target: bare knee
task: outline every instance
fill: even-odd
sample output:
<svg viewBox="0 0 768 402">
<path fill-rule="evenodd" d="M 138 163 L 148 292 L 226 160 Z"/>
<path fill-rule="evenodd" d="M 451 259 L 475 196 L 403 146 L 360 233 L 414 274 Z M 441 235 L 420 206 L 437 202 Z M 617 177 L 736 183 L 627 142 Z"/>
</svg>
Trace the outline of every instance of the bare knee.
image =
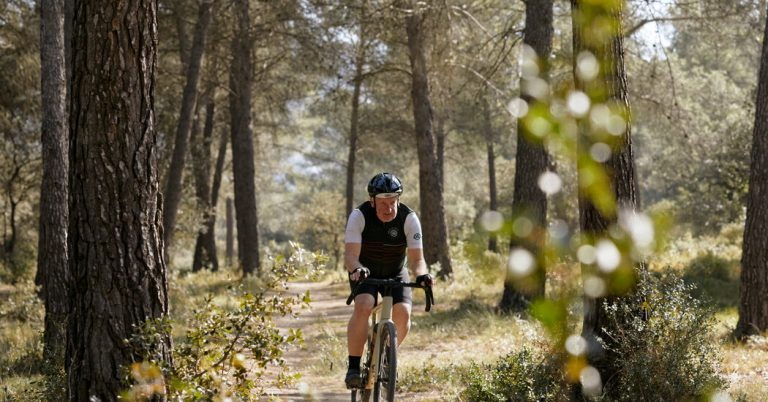
<svg viewBox="0 0 768 402">
<path fill-rule="evenodd" d="M 374 306 L 375 301 L 373 297 L 369 294 L 360 294 L 355 297 L 354 303 L 353 318 L 357 318 L 360 319 L 369 317 Z"/>
<path fill-rule="evenodd" d="M 393 321 L 395 321 L 398 331 L 398 337 L 400 341 L 407 335 L 411 325 L 411 305 L 406 303 L 399 303 L 393 306 Z"/>
</svg>

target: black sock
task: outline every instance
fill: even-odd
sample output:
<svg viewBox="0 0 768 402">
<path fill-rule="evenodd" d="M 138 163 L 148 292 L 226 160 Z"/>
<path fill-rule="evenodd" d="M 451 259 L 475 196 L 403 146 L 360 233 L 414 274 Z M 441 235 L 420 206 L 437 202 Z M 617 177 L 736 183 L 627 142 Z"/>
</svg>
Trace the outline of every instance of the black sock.
<svg viewBox="0 0 768 402">
<path fill-rule="evenodd" d="M 359 369 L 361 358 L 361 356 L 351 356 L 350 354 L 349 359 L 349 368 L 355 368 Z"/>
</svg>

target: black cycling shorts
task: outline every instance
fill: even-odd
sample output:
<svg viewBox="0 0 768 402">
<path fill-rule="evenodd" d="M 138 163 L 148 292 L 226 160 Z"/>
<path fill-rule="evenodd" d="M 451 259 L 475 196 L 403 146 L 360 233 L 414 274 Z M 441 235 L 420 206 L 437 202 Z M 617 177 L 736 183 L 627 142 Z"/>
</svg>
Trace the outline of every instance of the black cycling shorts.
<svg viewBox="0 0 768 402">
<path fill-rule="evenodd" d="M 393 304 L 404 303 L 411 305 L 413 304 L 412 299 L 412 288 L 408 287 L 399 287 L 395 288 L 391 288 L 393 299 Z M 358 294 L 362 294 L 366 293 L 372 295 L 375 301 L 375 306 L 378 302 L 378 295 L 384 290 L 381 286 L 363 283 L 359 289 Z M 397 276 L 390 278 L 408 282 L 410 279 L 407 269 L 403 269 Z M 350 280 L 350 289 L 354 290 L 357 283 Z M 375 278 L 378 279 L 389 279 L 387 278 Z"/>
</svg>

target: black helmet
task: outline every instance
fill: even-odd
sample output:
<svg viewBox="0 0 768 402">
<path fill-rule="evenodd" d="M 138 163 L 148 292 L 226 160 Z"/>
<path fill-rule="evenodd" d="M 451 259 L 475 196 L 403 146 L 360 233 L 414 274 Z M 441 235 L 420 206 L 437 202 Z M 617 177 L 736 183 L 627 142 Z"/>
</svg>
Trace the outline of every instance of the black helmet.
<svg viewBox="0 0 768 402">
<path fill-rule="evenodd" d="M 403 187 L 400 180 L 393 174 L 384 172 L 376 175 L 371 179 L 367 187 L 368 192 L 371 197 L 375 197 L 381 194 L 390 194 L 390 196 L 400 195 L 403 191 Z"/>
</svg>

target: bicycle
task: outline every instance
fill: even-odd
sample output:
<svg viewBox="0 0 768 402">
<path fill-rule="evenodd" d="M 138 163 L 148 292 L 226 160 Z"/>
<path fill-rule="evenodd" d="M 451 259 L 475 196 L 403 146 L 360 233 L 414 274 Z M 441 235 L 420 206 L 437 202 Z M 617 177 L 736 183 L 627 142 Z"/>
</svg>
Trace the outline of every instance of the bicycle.
<svg viewBox="0 0 768 402">
<path fill-rule="evenodd" d="M 403 287 L 420 288 L 425 289 L 426 303 L 425 311 L 429 312 L 434 302 L 431 286 L 423 286 L 414 282 L 408 282 L 392 279 L 383 279 L 367 278 L 358 282 L 345 303 L 349 306 L 359 292 L 360 286 L 364 283 L 382 287 L 382 302 L 373 308 L 369 321 L 368 339 L 364 351 L 366 358 L 361 371 L 361 387 L 352 389 L 351 402 L 368 402 L 372 396 L 374 402 L 381 400 L 392 402 L 394 398 L 397 375 L 397 337 L 396 330 L 392 317 L 393 299 L 391 292 L 393 288 Z"/>
</svg>

